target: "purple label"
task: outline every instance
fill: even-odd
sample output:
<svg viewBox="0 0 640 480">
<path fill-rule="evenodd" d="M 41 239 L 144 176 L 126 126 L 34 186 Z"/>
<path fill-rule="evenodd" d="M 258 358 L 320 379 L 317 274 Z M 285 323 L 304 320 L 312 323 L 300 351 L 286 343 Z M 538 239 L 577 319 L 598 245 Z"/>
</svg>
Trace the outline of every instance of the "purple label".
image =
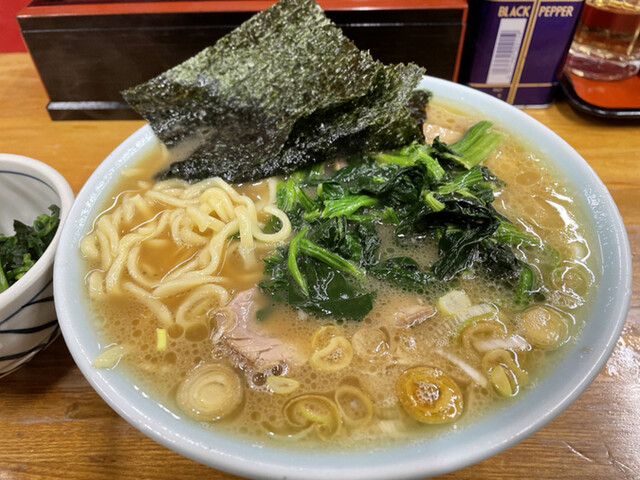
<svg viewBox="0 0 640 480">
<path fill-rule="evenodd" d="M 569 48 L 578 16 L 581 10 L 582 2 L 542 2 L 538 10 L 538 14 L 529 46 L 528 52 L 520 80 L 521 83 L 536 83 L 553 81 L 557 80 L 567 52 Z"/>
<path fill-rule="evenodd" d="M 480 25 L 471 67 L 469 85 L 512 103 L 522 105 L 547 104 L 551 102 L 554 88 L 567 52 L 582 5 L 582 1 L 543 0 L 513 1 L 487 0 L 482 7 Z"/>
</svg>

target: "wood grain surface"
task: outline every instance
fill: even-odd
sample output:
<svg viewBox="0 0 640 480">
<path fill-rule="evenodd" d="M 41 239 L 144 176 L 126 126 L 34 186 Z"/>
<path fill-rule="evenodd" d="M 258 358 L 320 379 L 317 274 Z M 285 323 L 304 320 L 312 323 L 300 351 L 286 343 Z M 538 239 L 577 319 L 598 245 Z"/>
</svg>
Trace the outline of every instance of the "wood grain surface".
<svg viewBox="0 0 640 480">
<path fill-rule="evenodd" d="M 550 108 L 525 111 L 554 130 L 583 156 L 608 187 L 624 219 L 633 252 L 634 288 L 630 311 L 623 334 L 609 362 L 586 392 L 563 413 L 535 434 L 508 450 L 468 468 L 439 477 L 446 480 L 477 479 L 640 479 L 640 123 L 619 123 L 580 116 L 561 100 Z M 150 440 L 117 415 L 92 389 L 73 362 L 63 340 L 59 339 L 24 367 L 0 381 L 0 480 L 67 479 L 224 479 L 237 478 L 191 461 Z M 139 121 L 114 121 L 52 122 L 45 111 L 47 96 L 28 54 L 0 54 L 0 152 L 26 155 L 49 163 L 65 176 L 76 193 L 102 159 L 130 134 L 143 124 Z"/>
</svg>

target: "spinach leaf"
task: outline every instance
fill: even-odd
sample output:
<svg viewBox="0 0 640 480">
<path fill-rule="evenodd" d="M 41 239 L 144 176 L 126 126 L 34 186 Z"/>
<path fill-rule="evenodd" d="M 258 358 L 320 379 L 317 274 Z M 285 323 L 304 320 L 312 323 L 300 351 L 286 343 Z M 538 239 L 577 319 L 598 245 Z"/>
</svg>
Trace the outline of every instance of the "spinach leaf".
<svg viewBox="0 0 640 480">
<path fill-rule="evenodd" d="M 40 214 L 33 222 L 32 226 L 27 225 L 15 219 L 13 226 L 15 234 L 11 236 L 0 235 L 0 292 L 7 289 L 27 272 L 42 255 L 55 235 L 59 222 L 60 207 L 52 204 L 49 208 L 51 214 Z"/>
<path fill-rule="evenodd" d="M 380 243 L 380 239 L 377 233 L 375 225 L 370 221 L 351 221 L 345 215 L 326 219 L 317 219 L 309 224 L 310 228 L 308 238 L 320 245 L 330 250 L 362 267 L 378 263 L 378 250 Z"/>
<path fill-rule="evenodd" d="M 409 257 L 395 257 L 387 260 L 369 270 L 370 273 L 378 278 L 390 283 L 397 287 L 421 293 L 427 293 L 433 283 L 437 281 L 433 274 L 423 271 L 415 261 Z"/>
<path fill-rule="evenodd" d="M 342 184 L 352 195 L 367 194 L 379 198 L 382 202 L 391 206 L 397 205 L 408 204 L 418 201 L 425 179 L 424 171 L 417 165 L 404 166 L 396 164 L 377 164 L 373 158 L 368 157 L 355 162 L 338 171 L 331 179 Z"/>
<path fill-rule="evenodd" d="M 486 224 L 475 228 L 468 227 L 464 229 L 448 228 L 442 236 L 439 243 L 440 258 L 432 265 L 433 272 L 437 278 L 446 281 L 450 280 L 460 273 L 472 267 L 478 259 L 478 254 L 481 242 L 491 235 L 491 230 Z"/>
<path fill-rule="evenodd" d="M 466 130 L 461 139 L 450 145 L 440 141 L 438 137 L 434 138 L 433 146 L 434 150 L 439 158 L 444 160 L 453 162 L 466 169 L 470 169 L 484 160 L 503 140 L 503 135 L 497 132 L 489 130 L 493 124 L 485 119 L 473 125 Z"/>
<path fill-rule="evenodd" d="M 282 262 L 272 257 L 268 262 L 267 270 L 270 274 L 270 278 L 261 281 L 259 285 L 263 291 L 274 299 L 319 316 L 328 316 L 338 319 L 361 321 L 373 308 L 373 294 L 363 290 L 352 281 L 347 279 L 347 275 L 327 264 L 305 255 L 298 255 L 297 260 L 297 269 L 305 279 L 305 283 L 308 289 L 307 294 L 300 289 L 283 262 L 284 257 L 280 256 Z"/>
</svg>

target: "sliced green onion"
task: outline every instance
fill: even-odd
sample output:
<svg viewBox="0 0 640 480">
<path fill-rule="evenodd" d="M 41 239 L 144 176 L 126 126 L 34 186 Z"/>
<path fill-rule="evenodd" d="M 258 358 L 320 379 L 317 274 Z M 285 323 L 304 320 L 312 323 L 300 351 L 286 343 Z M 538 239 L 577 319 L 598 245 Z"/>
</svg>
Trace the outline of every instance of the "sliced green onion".
<svg viewBox="0 0 640 480">
<path fill-rule="evenodd" d="M 157 351 L 161 352 L 166 350 L 167 344 L 167 333 L 166 329 L 162 328 L 158 328 L 156 329 Z"/>
</svg>

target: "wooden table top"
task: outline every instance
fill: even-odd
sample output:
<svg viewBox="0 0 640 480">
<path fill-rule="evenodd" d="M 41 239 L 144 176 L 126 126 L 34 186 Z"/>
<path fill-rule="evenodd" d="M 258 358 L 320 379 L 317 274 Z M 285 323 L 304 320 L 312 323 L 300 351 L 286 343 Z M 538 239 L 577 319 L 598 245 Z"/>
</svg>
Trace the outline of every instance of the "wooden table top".
<svg viewBox="0 0 640 480">
<path fill-rule="evenodd" d="M 617 204 L 625 223 L 633 252 L 634 290 L 629 314 L 623 334 L 607 365 L 588 389 L 568 409 L 540 431 L 508 450 L 468 468 L 438 478 L 443 479 L 639 479 L 640 472 L 640 123 L 619 123 L 580 116 L 565 103 L 560 102 L 547 109 L 527 109 L 527 113 L 555 131 L 582 155 L 605 183 Z M 121 418 L 95 393 L 74 363 L 63 340 L 59 338 L 54 344 L 16 372 L 0 380 L 0 480 L 57 478 L 72 479 L 222 479 L 239 478 L 209 468 L 176 454 L 143 435 Z M 26 155 L 50 164 L 64 175 L 76 194 L 99 163 L 123 140 L 142 125 L 142 121 L 51 121 L 45 109 L 48 99 L 28 54 L 1 54 L 0 59 L 0 152 Z"/>
</svg>

